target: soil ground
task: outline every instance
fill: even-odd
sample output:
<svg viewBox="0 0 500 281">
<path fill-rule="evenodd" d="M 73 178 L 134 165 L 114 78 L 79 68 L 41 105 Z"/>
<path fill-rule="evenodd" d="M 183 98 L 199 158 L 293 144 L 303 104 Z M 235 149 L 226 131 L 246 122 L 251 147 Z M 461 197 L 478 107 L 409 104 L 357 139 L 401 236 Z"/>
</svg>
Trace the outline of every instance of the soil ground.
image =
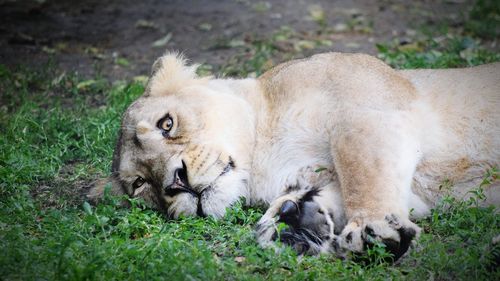
<svg viewBox="0 0 500 281">
<path fill-rule="evenodd" d="M 244 52 L 243 48 L 232 48 L 220 42 L 243 42 L 249 38 L 265 37 L 286 26 L 301 34 L 318 32 L 318 23 L 335 31 L 327 36 L 331 44 L 302 53 L 307 55 L 313 52 L 334 51 L 376 53 L 376 43 L 396 40 L 409 40 L 421 26 L 433 27 L 444 21 L 451 26 L 460 26 L 471 5 L 471 1 L 454 0 L 442 1 L 384 1 L 362 0 L 351 1 L 339 0 L 334 1 L 324 0 L 309 1 L 301 0 L 250 1 L 244 0 L 173 0 L 169 1 L 151 0 L 113 0 L 109 1 L 91 0 L 74 1 L 54 0 L 34 0 L 30 1 L 0 0 L 0 63 L 10 66 L 18 65 L 39 66 L 52 62 L 62 72 L 76 72 L 85 77 L 100 75 L 112 80 L 127 79 L 139 75 L 148 75 L 151 63 L 166 50 L 178 50 L 184 52 L 190 60 L 214 66 L 214 71 L 228 59 L 239 52 Z"/>
</svg>

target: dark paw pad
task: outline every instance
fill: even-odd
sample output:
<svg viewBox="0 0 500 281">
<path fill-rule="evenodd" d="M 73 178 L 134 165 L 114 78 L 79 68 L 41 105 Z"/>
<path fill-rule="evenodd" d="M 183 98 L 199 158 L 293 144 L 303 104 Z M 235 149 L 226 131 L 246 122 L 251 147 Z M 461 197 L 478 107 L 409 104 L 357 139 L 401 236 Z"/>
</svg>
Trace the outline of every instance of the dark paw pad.
<svg viewBox="0 0 500 281">
<path fill-rule="evenodd" d="M 278 221 L 281 222 L 285 223 L 290 226 L 295 227 L 299 224 L 300 216 L 300 210 L 298 204 L 290 200 L 286 200 L 280 208 Z"/>
<path fill-rule="evenodd" d="M 286 228 L 281 230 L 279 233 L 274 233 L 272 240 L 278 240 L 284 244 L 290 246 L 300 254 L 316 254 L 320 252 L 325 241 L 329 240 L 333 233 L 333 225 L 328 220 L 330 214 L 323 212 L 320 207 L 316 202 L 310 201 L 305 202 L 299 201 L 298 203 L 287 199 L 279 208 L 278 218 L 278 222 L 286 224 Z"/>
<path fill-rule="evenodd" d="M 382 243 L 387 251 L 393 255 L 394 262 L 406 253 L 411 245 L 412 240 L 416 237 L 417 232 L 414 228 L 410 227 L 403 226 L 395 216 L 391 215 L 386 217 L 386 219 L 388 226 L 398 233 L 398 237 L 383 237 L 376 232 L 370 225 L 367 225 L 364 230 L 364 235 L 363 235 L 366 248 L 370 248 L 378 243 Z"/>
</svg>

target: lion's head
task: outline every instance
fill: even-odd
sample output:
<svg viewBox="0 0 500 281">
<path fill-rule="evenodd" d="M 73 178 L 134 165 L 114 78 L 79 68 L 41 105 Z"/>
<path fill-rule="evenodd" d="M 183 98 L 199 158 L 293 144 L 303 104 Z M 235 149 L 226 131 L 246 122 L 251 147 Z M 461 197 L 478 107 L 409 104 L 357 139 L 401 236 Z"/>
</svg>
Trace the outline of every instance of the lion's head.
<svg viewBox="0 0 500 281">
<path fill-rule="evenodd" d="M 156 61 L 153 67 L 153 73 L 148 83 L 145 93 L 130 106 L 123 115 L 121 127 L 113 159 L 111 180 L 115 193 L 122 192 L 134 197 L 142 197 L 153 207 L 164 211 L 169 217 L 176 218 L 182 215 L 192 215 L 221 217 L 230 205 L 240 198 L 248 196 L 247 185 L 250 167 L 250 154 L 254 139 L 254 126 L 253 113 L 246 101 L 233 93 L 231 89 L 215 79 L 196 77 L 196 66 L 187 66 L 183 58 L 175 54 L 167 54 Z M 93 196 L 100 190 L 94 190 Z"/>
</svg>

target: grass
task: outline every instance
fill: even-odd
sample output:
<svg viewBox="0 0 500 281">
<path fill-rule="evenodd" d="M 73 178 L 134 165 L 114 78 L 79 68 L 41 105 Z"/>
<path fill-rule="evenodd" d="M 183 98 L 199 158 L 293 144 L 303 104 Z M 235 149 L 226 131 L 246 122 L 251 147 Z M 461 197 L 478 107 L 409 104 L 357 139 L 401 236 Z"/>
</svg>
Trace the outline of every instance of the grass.
<svg viewBox="0 0 500 281">
<path fill-rule="evenodd" d="M 500 2 L 492 0 L 477 0 L 475 4 L 472 8 L 469 14 L 469 20 L 466 22 L 465 27 L 466 31 L 481 37 L 488 38 L 497 38 L 500 34 Z"/>
<path fill-rule="evenodd" d="M 417 247 L 397 265 L 384 262 L 385 250 L 377 246 L 369 252 L 370 264 L 337 260 L 330 256 L 298 257 L 289 248 L 278 254 L 273 251 L 259 248 L 254 239 L 253 226 L 263 213 L 262 209 L 246 207 L 241 203 L 230 210 L 222 220 L 187 218 L 176 221 L 166 221 L 158 214 L 145 208 L 139 200 L 130 200 L 132 208 L 120 208 L 120 198 L 107 197 L 102 204 L 92 206 L 85 202 L 83 195 L 95 179 L 108 173 L 113 147 L 121 113 L 145 89 L 140 82 L 109 82 L 99 77 L 85 81 L 72 74 L 59 73 L 52 65 L 39 72 L 29 68 L 10 68 L 0 64 L 0 179 L 0 277 L 5 280 L 260 280 L 385 280 L 390 279 L 427 280 L 500 280 L 500 271 L 488 268 L 494 255 L 490 240 L 500 233 L 500 217 L 490 208 L 479 208 L 476 204 L 490 183 L 498 179 L 498 171 L 492 170 L 470 201 L 460 202 L 448 199 L 426 219 L 417 222 L 424 230 Z M 431 34 L 407 46 L 392 42 L 379 45 L 379 56 L 395 67 L 402 68 L 465 66 L 500 60 L 499 54 L 485 49 L 479 39 L 484 37 L 469 27 L 463 33 L 435 37 Z M 297 56 L 301 48 L 288 51 L 278 48 L 282 42 L 294 36 L 292 31 L 283 28 L 271 38 L 247 41 L 245 57 L 236 57 L 220 70 L 228 75 L 258 74 L 285 55 Z M 249 59 L 241 69 L 236 68 L 245 59 Z"/>
<path fill-rule="evenodd" d="M 408 44 L 401 45 L 397 41 L 386 44 L 377 44 L 380 58 L 384 60 L 389 64 L 396 68 L 404 69 L 423 68 L 446 68 L 471 66 L 494 62 L 500 60 L 500 54 L 492 52 L 484 48 L 480 44 L 480 40 L 467 36 L 460 36 L 448 34 L 449 35 L 437 37 L 428 36 L 421 40 Z"/>
</svg>

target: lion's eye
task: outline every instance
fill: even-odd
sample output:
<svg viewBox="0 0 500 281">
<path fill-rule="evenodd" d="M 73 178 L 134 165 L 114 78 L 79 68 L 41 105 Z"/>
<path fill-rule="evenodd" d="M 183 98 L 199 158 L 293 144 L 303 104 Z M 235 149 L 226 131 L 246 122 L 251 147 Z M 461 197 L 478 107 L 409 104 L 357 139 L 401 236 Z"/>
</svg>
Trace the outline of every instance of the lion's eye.
<svg viewBox="0 0 500 281">
<path fill-rule="evenodd" d="M 157 126 L 162 132 L 162 133 L 165 137 L 172 128 L 173 126 L 173 121 L 172 117 L 168 114 L 166 116 L 162 118 L 158 121 Z"/>
<path fill-rule="evenodd" d="M 132 186 L 134 190 L 140 188 L 145 182 L 145 180 L 141 177 L 137 177 L 137 179 L 133 182 Z"/>
</svg>

